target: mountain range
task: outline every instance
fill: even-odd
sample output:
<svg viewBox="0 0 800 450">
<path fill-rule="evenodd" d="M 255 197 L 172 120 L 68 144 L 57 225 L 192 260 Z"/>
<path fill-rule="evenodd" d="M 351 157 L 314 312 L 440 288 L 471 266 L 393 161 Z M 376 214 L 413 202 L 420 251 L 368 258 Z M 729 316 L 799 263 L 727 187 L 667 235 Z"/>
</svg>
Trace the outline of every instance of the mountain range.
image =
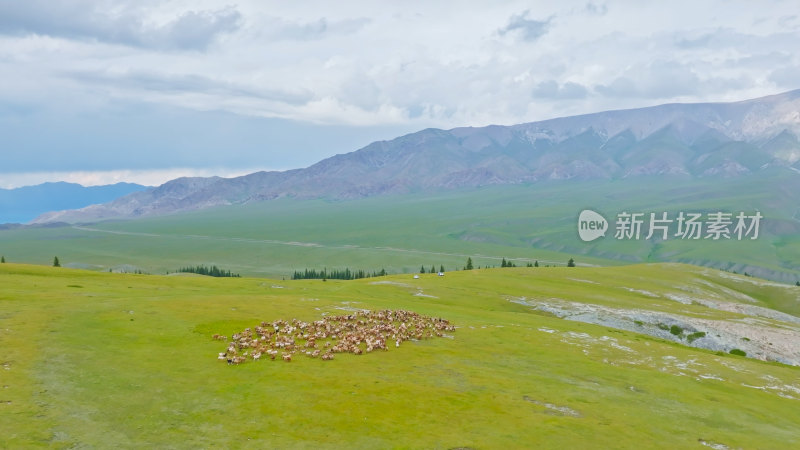
<svg viewBox="0 0 800 450">
<path fill-rule="evenodd" d="M 129 194 L 147 189 L 147 187 L 138 184 L 126 183 L 119 183 L 111 185 L 85 187 L 77 183 L 57 182 L 22 187 L 13 189 L 0 189 L 0 223 L 23 223 L 28 222 L 40 215 L 49 211 L 82 208 L 89 205 L 105 203 Z"/>
<path fill-rule="evenodd" d="M 711 177 L 741 177 L 777 166 L 800 172 L 800 89 L 781 94 L 733 103 L 668 104 L 636 109 L 609 111 L 508 126 L 465 127 L 447 130 L 427 129 L 387 141 L 374 142 L 354 152 L 333 156 L 306 168 L 277 172 L 259 172 L 235 178 L 179 178 L 156 187 L 129 194 L 108 203 L 71 210 L 46 213 L 35 219 L 33 223 L 67 222 L 74 223 L 157 215 L 288 197 L 302 199 L 312 198 L 351 199 L 387 194 L 398 194 L 502 184 L 538 183 L 553 180 L 608 180 L 668 176 L 692 179 Z"/>
</svg>

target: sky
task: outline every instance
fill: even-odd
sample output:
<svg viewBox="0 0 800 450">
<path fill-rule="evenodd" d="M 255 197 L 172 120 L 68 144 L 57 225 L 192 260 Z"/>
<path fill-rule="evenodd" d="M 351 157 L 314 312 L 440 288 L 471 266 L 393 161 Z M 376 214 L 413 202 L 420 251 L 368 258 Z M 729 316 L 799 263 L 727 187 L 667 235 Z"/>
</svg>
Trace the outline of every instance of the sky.
<svg viewBox="0 0 800 450">
<path fill-rule="evenodd" d="M 800 88 L 800 7 L 795 0 L 589 1 L 406 1 L 118 0 L 0 0 L 0 189 L 60 180 L 92 185 L 124 181 L 157 185 L 179 176 L 235 176 L 260 170 L 281 170 L 304 167 L 335 154 L 353 151 L 377 140 L 385 140 L 423 129 L 522 123 L 570 115 L 675 102 L 738 101 Z"/>
</svg>

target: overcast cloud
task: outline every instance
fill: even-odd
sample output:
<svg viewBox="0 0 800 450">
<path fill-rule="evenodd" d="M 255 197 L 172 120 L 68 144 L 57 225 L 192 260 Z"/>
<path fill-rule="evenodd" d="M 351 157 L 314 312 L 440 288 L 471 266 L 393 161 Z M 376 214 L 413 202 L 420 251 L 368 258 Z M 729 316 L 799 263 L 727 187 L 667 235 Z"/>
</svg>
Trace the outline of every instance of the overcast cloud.
<svg viewBox="0 0 800 450">
<path fill-rule="evenodd" d="M 800 10 L 795 1 L 689 1 L 657 2 L 615 1 L 507 1 L 431 2 L 204 0 L 189 1 L 31 0 L 0 0 L 0 134 L 3 138 L 0 187 L 43 181 L 59 174 L 137 174 L 188 171 L 230 173 L 306 166 L 325 157 L 423 128 L 512 124 L 568 115 L 673 102 L 734 101 L 800 88 Z M 97 183 L 103 177 L 83 175 L 87 183 Z"/>
</svg>

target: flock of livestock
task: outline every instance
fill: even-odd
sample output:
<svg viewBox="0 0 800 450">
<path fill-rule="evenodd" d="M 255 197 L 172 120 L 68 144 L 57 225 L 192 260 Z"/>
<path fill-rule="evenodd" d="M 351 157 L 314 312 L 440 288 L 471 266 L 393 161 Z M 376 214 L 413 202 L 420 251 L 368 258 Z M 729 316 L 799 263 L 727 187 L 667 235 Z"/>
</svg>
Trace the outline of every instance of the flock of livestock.
<svg viewBox="0 0 800 450">
<path fill-rule="evenodd" d="M 386 351 L 391 344 L 398 348 L 402 342 L 410 340 L 420 340 L 436 336 L 441 337 L 447 332 L 454 332 L 456 328 L 445 319 L 426 317 L 414 312 L 403 310 L 384 310 L 380 311 L 360 311 L 347 315 L 328 317 L 312 322 L 277 320 L 273 322 L 263 322 L 257 326 L 232 335 L 227 350 L 218 354 L 218 359 L 231 364 L 241 364 L 249 359 L 256 360 L 267 358 L 274 360 L 278 357 L 289 363 L 296 354 L 331 361 L 336 353 L 351 353 L 357 355 L 378 350 Z M 213 339 L 228 341 L 227 336 L 214 334 Z"/>
</svg>

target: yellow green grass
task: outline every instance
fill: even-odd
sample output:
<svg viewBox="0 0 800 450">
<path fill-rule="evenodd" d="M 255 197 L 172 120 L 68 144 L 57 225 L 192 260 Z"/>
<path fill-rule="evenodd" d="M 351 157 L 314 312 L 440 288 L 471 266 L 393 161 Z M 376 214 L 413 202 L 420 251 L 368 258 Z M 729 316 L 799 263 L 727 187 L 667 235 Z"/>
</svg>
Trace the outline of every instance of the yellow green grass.
<svg viewBox="0 0 800 450">
<path fill-rule="evenodd" d="M 401 275 L 353 281 L 284 281 L 117 274 L 0 263 L 0 447 L 111 448 L 149 447 L 154 448 L 453 448 L 701 448 L 700 441 L 744 448 L 786 448 L 800 441 L 800 368 L 691 348 L 638 334 L 549 317 L 508 299 L 512 297 L 555 297 L 579 301 L 605 302 L 616 307 L 646 307 L 668 311 L 687 306 L 649 297 L 622 288 L 662 292 L 701 280 L 706 291 L 720 286 L 745 292 L 763 305 L 796 314 L 798 290 L 735 282 L 711 270 L 679 265 L 649 265 L 603 268 L 530 268 L 459 271 L 442 277 Z M 297 356 L 293 362 L 261 361 L 231 367 L 215 358 L 226 344 L 211 339 L 212 333 L 230 334 L 265 320 L 286 319 L 317 320 L 324 314 L 341 314 L 349 308 L 412 310 L 424 315 L 446 318 L 459 327 L 452 339 L 430 339 L 360 356 L 340 354 L 331 362 Z"/>
</svg>

